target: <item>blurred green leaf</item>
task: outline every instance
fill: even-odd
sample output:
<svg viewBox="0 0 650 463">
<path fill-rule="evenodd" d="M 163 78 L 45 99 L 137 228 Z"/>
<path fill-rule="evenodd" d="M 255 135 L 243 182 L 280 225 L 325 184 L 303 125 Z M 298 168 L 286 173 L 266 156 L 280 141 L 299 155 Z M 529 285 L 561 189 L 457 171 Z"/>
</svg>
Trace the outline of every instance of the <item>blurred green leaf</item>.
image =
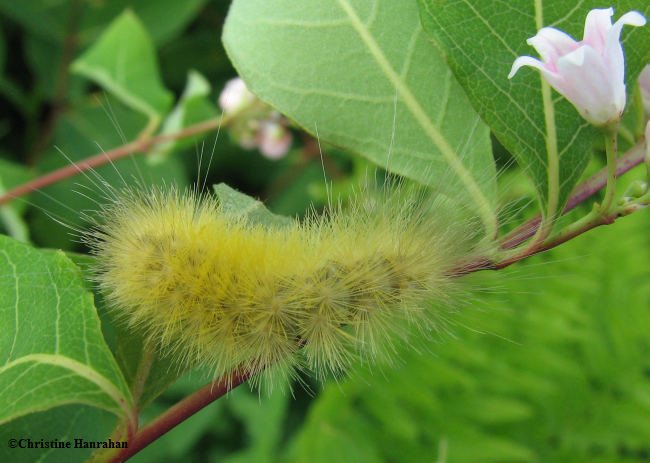
<svg viewBox="0 0 650 463">
<path fill-rule="evenodd" d="M 73 100 L 77 98 L 82 98 L 87 89 L 89 82 L 81 76 L 72 74 L 67 76 L 66 95 L 57 95 L 57 76 L 63 53 L 63 44 L 36 34 L 30 34 L 25 36 L 24 41 L 24 49 L 25 59 L 28 64 L 33 75 L 33 90 L 40 99 L 47 100 L 51 100 L 68 98 L 69 100 Z"/>
<path fill-rule="evenodd" d="M 130 107 L 147 115 L 150 120 L 150 127 L 155 127 L 167 112 L 172 102 L 173 96 L 162 84 L 154 46 L 145 28 L 132 11 L 128 10 L 115 19 L 94 45 L 72 64 L 72 70 L 96 82 L 116 96 Z"/>
<path fill-rule="evenodd" d="M 29 230 L 27 224 L 22 216 L 26 209 L 27 204 L 24 198 L 19 198 L 6 205 L 0 207 L 0 222 L 4 227 L 8 234 L 17 240 L 25 243 L 29 243 Z M 8 191 L 12 188 L 28 181 L 33 177 L 32 173 L 24 167 L 18 164 L 0 158 L 0 195 Z"/>
<path fill-rule="evenodd" d="M 54 2 L 43 0 L 23 0 L 19 1 L 9 0 L 0 0 L 0 10 L 7 16 L 11 18 L 33 33 L 52 40 L 62 40 L 64 35 L 66 21 L 65 20 L 68 9 L 66 3 Z"/>
<path fill-rule="evenodd" d="M 123 320 L 116 320 L 112 317 L 114 333 L 116 344 L 115 357 L 134 397 L 137 409 L 142 412 L 150 403 L 162 393 L 183 373 L 172 359 L 161 355 L 153 346 L 148 346 L 145 342 L 147 336 L 126 326 Z"/>
<path fill-rule="evenodd" d="M 309 132 L 325 140 L 358 152 L 391 171 L 402 174 L 451 194 L 464 197 L 469 206 L 475 205 L 488 216 L 495 199 L 495 172 L 487 128 L 476 115 L 438 50 L 423 34 L 415 3 L 361 0 L 332 2 L 320 0 L 299 3 L 289 1 L 235 0 L 231 6 L 224 30 L 223 41 L 234 64 L 253 92 L 299 123 Z"/>
<path fill-rule="evenodd" d="M 100 34 L 107 24 L 126 9 L 131 8 L 143 22 L 156 44 L 168 41 L 178 34 L 197 14 L 207 0 L 186 0 L 181 2 L 174 0 L 119 0 L 86 2 L 82 0 L 55 1 L 47 0 L 0 0 L 0 11 L 18 23 L 30 33 L 47 39 L 62 42 L 72 9 L 82 8 L 80 30 L 77 37 L 81 45 L 93 40 Z"/>
<path fill-rule="evenodd" d="M 290 395 L 276 387 L 273 393 L 261 399 L 257 393 L 248 391 L 245 386 L 233 391 L 228 405 L 237 418 L 241 419 L 245 427 L 247 444 L 244 450 L 218 460 L 224 463 L 272 463 L 277 461 L 277 453 L 284 434 L 283 427 L 290 399 Z"/>
<path fill-rule="evenodd" d="M 218 116 L 216 108 L 207 97 L 210 95 L 211 87 L 208 81 L 198 72 L 194 70 L 189 70 L 187 77 L 187 82 L 184 90 L 174 109 L 169 113 L 163 124 L 161 132 L 164 134 L 176 132 L 187 126 Z M 182 139 L 169 141 L 158 145 L 153 148 L 149 155 L 149 159 L 155 162 L 163 158 L 176 148 L 181 148 L 193 145 L 201 135 Z"/>
<path fill-rule="evenodd" d="M 108 2 L 93 2 L 87 5 L 82 24 L 82 40 L 92 39 L 98 35 L 107 23 L 127 9 L 132 9 L 145 26 L 153 41 L 157 44 L 169 41 L 179 34 L 182 30 L 199 12 L 202 6 L 206 4 L 208 0 L 186 0 L 182 1 L 172 0 L 140 0 L 136 2 L 132 0 L 112 0 Z"/>
<path fill-rule="evenodd" d="M 4 71 L 6 60 L 6 43 L 5 38 L 2 27 L 0 27 L 0 74 L 4 73 Z"/>
<path fill-rule="evenodd" d="M 0 424 L 33 412 L 46 410 L 63 404 L 78 403 L 96 406 L 133 420 L 132 399 L 123 377 L 103 339 L 91 293 L 86 288 L 78 268 L 61 253 L 44 253 L 0 235 L 0 314 L 2 330 L 0 334 L 0 351 L 4 360 L 0 373 Z"/>
</svg>

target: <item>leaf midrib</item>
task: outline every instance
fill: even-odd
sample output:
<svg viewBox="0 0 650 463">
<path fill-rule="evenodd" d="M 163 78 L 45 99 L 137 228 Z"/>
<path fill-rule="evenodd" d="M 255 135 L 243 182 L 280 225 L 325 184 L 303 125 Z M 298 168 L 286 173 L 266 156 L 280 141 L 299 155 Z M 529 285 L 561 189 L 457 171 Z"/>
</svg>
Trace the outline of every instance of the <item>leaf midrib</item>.
<svg viewBox="0 0 650 463">
<path fill-rule="evenodd" d="M 480 215 L 488 236 L 496 236 L 496 217 L 492 207 L 479 187 L 445 138 L 435 126 L 417 100 L 391 65 L 365 24 L 361 20 L 351 5 L 348 0 L 338 0 L 339 4 L 349 18 L 351 24 L 366 46 L 379 67 L 400 95 L 405 105 L 420 125 L 424 131 L 445 158 L 448 164 L 460 179 L 477 204 Z"/>
</svg>

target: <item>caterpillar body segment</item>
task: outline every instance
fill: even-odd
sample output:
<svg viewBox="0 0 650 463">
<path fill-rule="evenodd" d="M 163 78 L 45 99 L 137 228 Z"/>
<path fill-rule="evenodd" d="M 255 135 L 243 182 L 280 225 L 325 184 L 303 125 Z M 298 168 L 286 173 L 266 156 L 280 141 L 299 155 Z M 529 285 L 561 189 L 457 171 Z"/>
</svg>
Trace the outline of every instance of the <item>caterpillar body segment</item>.
<svg viewBox="0 0 650 463">
<path fill-rule="evenodd" d="M 390 352 L 394 339 L 403 336 L 409 321 L 427 330 L 437 323 L 438 315 L 458 286 L 453 276 L 456 263 L 477 251 L 474 237 L 466 223 L 435 212 L 445 209 L 434 200 L 405 200 L 399 195 L 355 201 L 346 210 L 336 206 L 323 216 L 313 215 L 286 228 L 266 228 L 223 212 L 215 198 L 172 190 L 153 189 L 149 190 L 124 190 L 102 212 L 92 231 L 86 238 L 98 259 L 96 279 L 112 308 L 133 327 L 141 330 L 162 349 L 184 366 L 199 364 L 211 367 L 216 376 L 226 376 L 235 369 L 254 375 L 269 367 L 312 370 L 318 378 L 345 372 L 353 359 L 361 356 L 370 359 Z"/>
</svg>

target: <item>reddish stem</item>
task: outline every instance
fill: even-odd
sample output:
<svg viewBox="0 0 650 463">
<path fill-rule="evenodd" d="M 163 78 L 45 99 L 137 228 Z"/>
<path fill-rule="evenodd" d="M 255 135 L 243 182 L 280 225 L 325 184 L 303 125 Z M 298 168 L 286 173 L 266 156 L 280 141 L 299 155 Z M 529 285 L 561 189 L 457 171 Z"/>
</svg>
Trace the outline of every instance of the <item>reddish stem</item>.
<svg viewBox="0 0 650 463">
<path fill-rule="evenodd" d="M 221 378 L 209 383 L 173 406 L 143 427 L 128 442 L 128 448 L 121 451 L 111 458 L 107 463 L 119 463 L 125 461 L 153 442 L 164 434 L 231 390 L 245 382 L 250 378 L 250 373 L 234 371 L 225 378 Z"/>
<path fill-rule="evenodd" d="M 607 167 L 605 167 L 575 188 L 567 203 L 562 214 L 565 214 L 590 197 L 603 188 L 607 183 Z M 539 214 L 525 222 L 502 238 L 500 247 L 503 249 L 512 249 L 534 235 L 541 222 L 541 216 Z M 645 148 L 643 140 L 629 150 L 623 155 L 617 159 L 616 168 L 616 177 L 620 176 L 643 162 L 645 154 Z"/>
<path fill-rule="evenodd" d="M 145 153 L 154 145 L 194 135 L 216 129 L 222 124 L 229 122 L 228 115 L 212 119 L 193 125 L 174 133 L 164 134 L 149 138 L 139 139 L 105 152 L 100 153 L 73 164 L 44 175 L 17 187 L 0 196 L 0 207 L 16 198 L 83 172 L 130 155 L 134 153 Z"/>
</svg>

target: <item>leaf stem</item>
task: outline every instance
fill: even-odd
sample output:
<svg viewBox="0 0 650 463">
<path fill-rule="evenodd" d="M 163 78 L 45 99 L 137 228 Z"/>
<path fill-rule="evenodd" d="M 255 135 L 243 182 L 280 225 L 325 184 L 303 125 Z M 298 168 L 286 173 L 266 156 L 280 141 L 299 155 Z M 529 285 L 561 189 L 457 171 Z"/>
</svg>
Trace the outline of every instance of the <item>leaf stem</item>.
<svg viewBox="0 0 650 463">
<path fill-rule="evenodd" d="M 107 463 L 119 463 L 125 461 L 179 424 L 228 392 L 246 381 L 251 377 L 249 372 L 234 371 L 224 378 L 220 378 L 207 384 L 167 410 L 143 427 L 139 429 L 133 438 L 128 441 L 128 448 L 112 456 Z"/>
<path fill-rule="evenodd" d="M 607 166 L 607 180 L 605 194 L 603 201 L 600 207 L 601 213 L 607 213 L 611 208 L 614 200 L 616 185 L 616 164 L 618 147 L 617 149 L 617 132 L 616 127 L 612 127 L 603 131 L 605 139 Z"/>
</svg>

